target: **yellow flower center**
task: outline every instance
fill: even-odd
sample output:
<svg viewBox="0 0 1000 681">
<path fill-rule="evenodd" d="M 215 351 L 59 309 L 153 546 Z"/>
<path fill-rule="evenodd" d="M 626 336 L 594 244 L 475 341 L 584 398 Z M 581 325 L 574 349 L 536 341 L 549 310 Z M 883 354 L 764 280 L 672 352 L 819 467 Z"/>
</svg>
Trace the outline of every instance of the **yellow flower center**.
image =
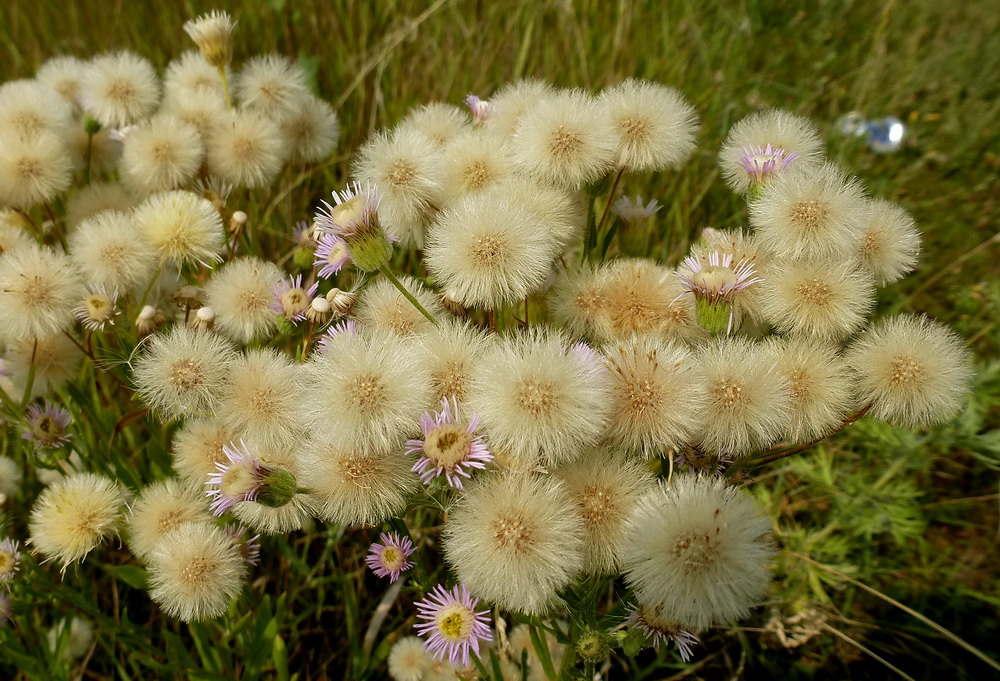
<svg viewBox="0 0 1000 681">
<path fill-rule="evenodd" d="M 220 483 L 220 490 L 223 495 L 231 499 L 234 499 L 242 497 L 253 488 L 255 482 L 253 473 L 246 465 L 240 464 L 236 464 L 232 466 L 222 475 Z"/>
<path fill-rule="evenodd" d="M 381 559 L 385 568 L 391 572 L 401 570 L 405 562 L 405 558 L 402 550 L 394 546 L 388 546 L 381 552 Z"/>
<path fill-rule="evenodd" d="M 470 451 L 473 438 L 466 430 L 455 425 L 445 425 L 430 432 L 425 439 L 423 450 L 428 459 L 437 466 L 450 470 L 466 458 Z"/>
<path fill-rule="evenodd" d="M 721 290 L 726 284 L 734 284 L 736 281 L 736 276 L 732 269 L 727 267 L 712 265 L 708 265 L 691 277 L 692 281 L 697 285 L 708 291 L 717 292 Z"/>
<path fill-rule="evenodd" d="M 13 573 L 15 565 L 14 555 L 12 553 L 5 551 L 0 551 L 0 577 L 4 577 Z"/>
<path fill-rule="evenodd" d="M 460 604 L 452 604 L 444 608 L 437 614 L 436 621 L 439 631 L 445 639 L 451 642 L 457 642 L 465 640 L 472 634 L 472 613 L 468 608 Z"/>
</svg>

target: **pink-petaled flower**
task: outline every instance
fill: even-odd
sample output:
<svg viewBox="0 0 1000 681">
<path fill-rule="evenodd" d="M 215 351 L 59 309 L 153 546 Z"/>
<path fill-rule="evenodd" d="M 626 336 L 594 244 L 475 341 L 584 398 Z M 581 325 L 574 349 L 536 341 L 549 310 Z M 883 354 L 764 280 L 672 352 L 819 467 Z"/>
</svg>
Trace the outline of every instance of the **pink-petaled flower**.
<svg viewBox="0 0 1000 681">
<path fill-rule="evenodd" d="M 273 311 L 289 320 L 299 321 L 303 314 L 308 308 L 317 288 L 316 282 L 306 290 L 302 288 L 302 274 L 288 277 L 277 282 L 272 289 L 273 298 L 270 307 Z"/>
<path fill-rule="evenodd" d="M 118 291 L 115 290 L 109 293 L 103 286 L 88 287 L 88 293 L 78 305 L 73 309 L 76 319 L 87 329 L 91 331 L 103 331 L 106 325 L 114 325 L 114 318 L 120 314 L 120 310 L 117 305 Z"/>
<path fill-rule="evenodd" d="M 337 236 L 345 242 L 350 256 L 356 267 L 367 272 L 376 271 L 388 264 L 392 249 L 389 237 L 381 225 L 378 213 L 381 197 L 375 185 L 367 184 L 363 187 L 357 181 L 343 191 L 332 193 L 335 205 L 324 202 L 314 218 L 314 227 L 321 233 Z"/>
<path fill-rule="evenodd" d="M 677 274 L 686 292 L 694 293 L 696 300 L 696 312 L 699 324 L 714 332 L 721 331 L 724 327 L 727 334 L 732 331 L 734 298 L 741 292 L 764 280 L 757 275 L 753 262 L 745 259 L 733 265 L 734 255 L 713 251 L 704 256 L 689 256 L 682 262 L 691 274 Z"/>
<path fill-rule="evenodd" d="M 320 236 L 315 252 L 314 267 L 319 268 L 318 276 L 322 278 L 328 278 L 338 273 L 351 257 L 346 242 L 339 236 L 325 233 Z"/>
<path fill-rule="evenodd" d="M 205 493 L 213 500 L 210 507 L 214 515 L 219 516 L 238 503 L 255 500 L 259 491 L 266 481 L 270 470 L 251 454 L 242 439 L 237 446 L 233 441 L 223 446 L 223 451 L 230 463 L 215 463 L 217 471 L 209 474 L 209 480 L 205 483 L 209 488 Z"/>
<path fill-rule="evenodd" d="M 612 211 L 618 217 L 626 222 L 632 223 L 647 219 L 653 216 L 661 207 L 656 199 L 651 200 L 645 205 L 641 196 L 637 196 L 633 201 L 628 197 L 622 196 L 613 204 Z"/>
<path fill-rule="evenodd" d="M 654 647 L 669 645 L 671 641 L 676 645 L 683 660 L 688 663 L 693 656 L 692 646 L 697 645 L 700 641 L 694 634 L 671 624 L 661 617 L 655 610 L 642 605 L 635 605 L 627 618 L 626 622 L 650 637 Z"/>
<path fill-rule="evenodd" d="M 492 106 L 489 101 L 482 99 L 476 95 L 471 93 L 466 96 L 465 102 L 470 109 L 473 115 L 473 120 L 474 126 L 478 127 L 482 125 L 492 112 Z"/>
<path fill-rule="evenodd" d="M 448 659 L 452 664 L 466 666 L 470 663 L 470 650 L 478 656 L 480 643 L 493 640 L 488 621 L 489 610 L 477 612 L 478 598 L 472 598 L 464 584 L 447 591 L 443 585 L 437 585 L 425 599 L 416 603 L 418 612 L 417 618 L 424 621 L 415 625 L 416 632 L 425 638 L 424 645 L 436 660 Z"/>
<path fill-rule="evenodd" d="M 769 143 L 765 146 L 753 145 L 742 147 L 741 152 L 737 153 L 737 160 L 751 178 L 752 182 L 759 184 L 774 174 L 786 168 L 800 157 L 799 153 L 774 146 Z"/>
<path fill-rule="evenodd" d="M 421 454 L 411 470 L 418 473 L 422 482 L 427 484 L 436 477 L 443 475 L 451 487 L 463 489 L 461 478 L 471 478 L 469 469 L 484 469 L 493 458 L 481 438 L 473 435 L 479 423 L 479 416 L 474 413 L 467 424 L 462 425 L 456 400 L 453 396 L 450 402 L 447 397 L 442 400 L 442 410 L 438 412 L 424 412 L 421 418 L 422 439 L 411 439 L 406 442 L 405 454 Z"/>
<path fill-rule="evenodd" d="M 8 538 L 0 541 L 0 583 L 6 582 L 12 579 L 18 570 L 20 557 L 20 553 L 18 549 L 20 543 L 12 539 Z"/>
<path fill-rule="evenodd" d="M 28 408 L 26 415 L 27 428 L 22 434 L 23 439 L 31 441 L 43 448 L 56 448 L 60 447 L 69 441 L 71 436 L 67 431 L 72 419 L 68 411 L 46 402 L 42 405 L 34 404 Z"/>
<path fill-rule="evenodd" d="M 372 543 L 366 557 L 366 563 L 378 577 L 389 577 L 390 582 L 395 582 L 402 572 L 411 568 L 414 564 L 407 559 L 417 550 L 410 539 L 393 533 L 381 533 L 379 539 L 380 543 Z"/>
<path fill-rule="evenodd" d="M 322 351 L 326 351 L 333 340 L 342 335 L 347 335 L 354 336 L 358 335 L 358 323 L 353 319 L 346 319 L 328 327 L 321 338 L 319 339 L 318 344 Z"/>
<path fill-rule="evenodd" d="M 248 529 L 244 526 L 232 523 L 227 523 L 224 528 L 225 534 L 232 539 L 235 544 L 239 547 L 245 563 L 255 566 L 259 563 L 260 551 L 261 548 L 258 542 L 260 535 L 256 534 L 251 537 L 247 536 L 249 533 Z"/>
</svg>

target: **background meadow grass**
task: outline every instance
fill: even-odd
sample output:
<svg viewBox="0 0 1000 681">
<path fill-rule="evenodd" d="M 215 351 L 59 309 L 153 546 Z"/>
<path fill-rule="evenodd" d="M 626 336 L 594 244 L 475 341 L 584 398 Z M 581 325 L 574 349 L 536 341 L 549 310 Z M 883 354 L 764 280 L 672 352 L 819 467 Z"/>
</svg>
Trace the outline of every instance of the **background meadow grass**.
<svg viewBox="0 0 1000 681">
<path fill-rule="evenodd" d="M 611 678 L 989 678 L 996 672 L 958 643 L 848 578 L 903 603 L 991 656 L 1000 656 L 1000 570 L 998 566 L 1000 427 L 1000 247 L 1000 15 L 994 0 L 874 2 L 633 2 L 629 0 L 366 2 L 362 0 L 224 2 L 8 0 L 0 6 L 0 78 L 29 77 L 43 60 L 60 53 L 86 57 L 103 50 L 132 48 L 161 67 L 191 45 L 180 27 L 187 18 L 218 7 L 238 18 L 236 59 L 277 51 L 299 59 L 313 74 L 318 94 L 339 106 L 342 141 L 329 165 L 287 172 L 270 196 L 256 195 L 246 209 L 268 247 L 289 250 L 291 226 L 347 177 L 353 152 L 372 130 L 394 123 L 415 105 L 435 100 L 459 103 L 469 91 L 485 97 L 508 80 L 527 76 L 594 90 L 633 75 L 677 86 L 701 114 L 699 152 L 679 171 L 625 183 L 624 192 L 660 200 L 658 258 L 675 261 L 704 226 L 735 227 L 745 223 L 745 207 L 720 181 L 715 155 L 730 125 L 751 111 L 777 106 L 810 116 L 828 137 L 828 153 L 857 174 L 874 195 L 900 202 L 923 228 L 925 249 L 917 273 L 880 294 L 881 309 L 925 312 L 957 328 L 977 354 L 981 372 L 969 407 L 955 423 L 920 434 L 864 421 L 809 453 L 755 472 L 745 481 L 771 508 L 782 529 L 773 598 L 739 629 L 707 636 L 692 666 L 680 664 L 672 652 L 615 661 Z M 385 598 L 385 585 L 364 572 L 363 551 L 376 532 L 318 529 L 266 541 L 259 576 L 225 622 L 184 625 L 163 618 L 139 589 L 141 579 L 124 548 L 66 573 L 37 580 L 37 602 L 0 635 L 0 678 L 234 679 L 384 678 L 388 642 L 411 631 L 410 603 Z M 874 155 L 858 139 L 835 136 L 835 119 L 853 109 L 871 116 L 896 115 L 909 126 L 905 146 L 893 155 Z M 95 622 L 96 640 L 83 665 L 64 665 L 45 646 L 46 628 L 69 614 L 84 614 Z M 161 436 L 144 442 L 131 434 L 144 460 L 136 466 L 144 475 L 165 467 L 169 443 Z M 24 537 L 22 508 L 13 529 Z"/>
</svg>

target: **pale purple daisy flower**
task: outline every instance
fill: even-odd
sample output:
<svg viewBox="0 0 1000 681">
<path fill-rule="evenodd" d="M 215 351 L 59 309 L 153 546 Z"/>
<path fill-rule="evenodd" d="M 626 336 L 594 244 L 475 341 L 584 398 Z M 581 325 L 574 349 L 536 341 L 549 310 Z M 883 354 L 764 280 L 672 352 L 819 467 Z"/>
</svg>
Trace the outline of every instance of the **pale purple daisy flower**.
<svg viewBox="0 0 1000 681">
<path fill-rule="evenodd" d="M 653 216 L 661 207 L 655 199 L 644 205 L 641 196 L 637 196 L 634 201 L 625 196 L 621 196 L 613 205 L 612 212 L 626 222 L 635 222 L 647 219 Z"/>
<path fill-rule="evenodd" d="M 114 319 L 121 312 L 117 305 L 118 291 L 108 292 L 104 286 L 99 286 L 88 287 L 87 294 L 79 304 L 73 310 L 76 318 L 85 328 L 91 331 L 103 331 L 105 326 L 114 324 Z"/>
<path fill-rule="evenodd" d="M 479 424 L 479 415 L 474 413 L 466 426 L 461 425 L 457 401 L 453 398 L 442 398 L 442 410 L 436 413 L 424 412 L 421 417 L 422 439 L 411 439 L 406 442 L 405 455 L 416 453 L 421 455 L 411 470 L 418 473 L 422 482 L 427 484 L 436 477 L 443 475 L 451 487 L 463 489 L 461 478 L 470 478 L 469 469 L 485 469 L 487 462 L 493 459 L 481 437 L 476 437 L 474 433 Z"/>
<path fill-rule="evenodd" d="M 408 537 L 402 537 L 393 531 L 392 533 L 381 533 L 379 537 L 380 543 L 372 543 L 366 557 L 366 563 L 378 577 L 389 577 L 391 583 L 396 581 L 401 573 L 411 568 L 414 564 L 407 558 L 415 552 L 416 548 Z"/>
<path fill-rule="evenodd" d="M 474 126 L 478 127 L 482 125 L 492 112 L 492 106 L 488 100 L 482 99 L 476 95 L 471 93 L 466 96 L 465 102 L 472 112 Z"/>
<path fill-rule="evenodd" d="M 238 503 L 255 500 L 259 491 L 266 481 L 270 470 L 250 453 L 245 443 L 241 439 L 238 448 L 233 441 L 223 446 L 223 450 L 230 463 L 215 463 L 217 471 L 209 474 L 207 496 L 213 498 L 210 508 L 215 516 L 220 516 Z"/>
<path fill-rule="evenodd" d="M 339 236 L 324 233 L 319 238 L 315 253 L 314 266 L 320 268 L 317 275 L 322 278 L 328 278 L 338 273 L 350 258 L 349 252 L 346 242 Z"/>
<path fill-rule="evenodd" d="M 299 321 L 303 314 L 309 307 L 312 297 L 317 289 L 316 282 L 306 290 L 302 286 L 302 274 L 279 280 L 272 289 L 273 298 L 270 307 L 273 311 L 289 320 Z"/>
<path fill-rule="evenodd" d="M 362 187 L 357 181 L 343 191 L 332 193 L 335 205 L 324 202 L 314 218 L 314 226 L 319 232 L 339 237 L 345 242 L 351 259 L 357 268 L 367 272 L 379 270 L 388 264 L 392 251 L 389 235 L 382 228 L 378 214 L 381 198 L 375 186 L 369 183 Z"/>
<path fill-rule="evenodd" d="M 20 554 L 18 550 L 19 542 L 9 538 L 0 541 L 0 583 L 9 581 L 13 578 L 17 571 L 19 566 Z"/>
<path fill-rule="evenodd" d="M 479 656 L 480 642 L 492 641 L 492 634 L 488 623 L 489 611 L 475 611 L 479 599 L 472 598 L 464 584 L 455 587 L 450 591 L 438 584 L 424 600 L 415 603 L 418 611 L 417 618 L 425 622 L 415 625 L 416 632 L 425 637 L 424 647 L 438 660 L 448 659 L 451 664 L 466 666 L 470 663 L 470 650 Z"/>
<path fill-rule="evenodd" d="M 664 620 L 656 611 L 641 605 L 635 605 L 627 619 L 626 622 L 650 637 L 654 647 L 658 647 L 668 645 L 672 642 L 676 645 L 683 660 L 688 663 L 693 656 L 692 646 L 697 645 L 700 641 L 695 635 L 677 626 L 672 625 Z"/>
<path fill-rule="evenodd" d="M 298 221 L 293 228 L 293 240 L 299 247 L 306 248 L 315 248 L 316 243 L 313 237 L 313 228 L 307 221 Z"/>
<path fill-rule="evenodd" d="M 674 459 L 674 465 L 678 468 L 685 466 L 689 467 L 695 471 L 702 472 L 706 472 L 711 471 L 715 476 L 720 477 L 724 474 L 728 466 L 733 463 L 733 459 L 728 457 L 715 454 L 707 454 L 691 447 L 677 453 Z"/>
<path fill-rule="evenodd" d="M 34 404 L 28 408 L 26 415 L 27 428 L 22 434 L 22 438 L 33 442 L 40 447 L 47 448 L 59 448 L 68 442 L 71 436 L 67 431 L 72 420 L 69 412 L 46 401 L 43 405 Z"/>
<path fill-rule="evenodd" d="M 343 335 L 358 336 L 358 323 L 353 319 L 347 319 L 327 328 L 322 337 L 319 339 L 318 344 L 322 351 L 326 351 L 330 343 L 339 336 Z"/>
<path fill-rule="evenodd" d="M 227 523 L 224 529 L 226 535 L 231 538 L 239 548 L 246 564 L 255 566 L 258 565 L 260 554 L 259 534 L 248 537 L 249 532 L 247 528 L 241 525 L 231 523 Z"/>
<path fill-rule="evenodd" d="M 742 148 L 741 152 L 736 155 L 738 161 L 751 178 L 752 182 L 760 184 L 779 171 L 783 170 L 800 157 L 800 153 L 793 151 L 789 152 L 785 148 L 773 146 L 770 142 L 766 146 L 754 145 L 749 145 Z"/>
<path fill-rule="evenodd" d="M 717 315 L 724 305 L 728 313 L 727 333 L 732 332 L 733 316 L 732 304 L 734 297 L 751 286 L 764 281 L 757 275 L 753 262 L 745 259 L 733 265 L 734 255 L 713 251 L 704 256 L 688 256 L 682 263 L 690 271 L 689 275 L 678 272 L 677 276 L 681 281 L 685 291 L 693 293 L 697 301 L 696 311 L 700 323 L 704 324 L 703 317 L 713 313 Z"/>
</svg>

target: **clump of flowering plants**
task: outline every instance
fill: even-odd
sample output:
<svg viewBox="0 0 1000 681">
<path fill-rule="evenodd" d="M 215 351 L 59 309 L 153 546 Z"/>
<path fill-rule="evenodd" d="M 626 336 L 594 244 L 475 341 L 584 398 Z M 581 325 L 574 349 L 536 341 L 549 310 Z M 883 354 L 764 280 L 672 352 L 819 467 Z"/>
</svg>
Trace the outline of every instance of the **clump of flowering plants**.
<svg viewBox="0 0 1000 681">
<path fill-rule="evenodd" d="M 705 653 L 699 637 L 734 625 L 768 599 L 771 563 L 781 544 L 766 510 L 739 484 L 767 463 L 794 455 L 865 416 L 912 428 L 948 420 L 960 410 L 972 374 L 964 343 L 946 327 L 921 315 L 874 316 L 876 290 L 903 277 L 916 266 L 920 236 L 904 209 L 868 196 L 859 181 L 822 157 L 821 138 L 809 120 L 781 111 L 762 112 L 735 125 L 719 156 L 722 173 L 733 190 L 748 197 L 746 226 L 704 230 L 676 263 L 649 258 L 658 210 L 670 197 L 631 201 L 620 194 L 635 177 L 674 172 L 694 153 L 698 114 L 677 89 L 633 78 L 594 93 L 520 80 L 460 104 L 428 104 L 373 136 L 355 153 L 349 177 L 320 196 L 300 196 L 280 254 L 263 247 L 250 195 L 267 190 L 287 167 L 322 163 L 337 146 L 338 116 L 311 91 L 302 66 L 274 55 L 231 64 L 235 22 L 216 12 L 184 25 L 199 49 L 172 62 L 162 80 L 146 60 L 127 52 L 98 56 L 62 73 L 55 64 L 24 85 L 31 97 L 1 100 L 0 189 L 0 342 L 4 350 L 0 396 L 15 455 L 4 460 L 4 499 L 20 499 L 28 511 L 0 541 L 0 624 L 32 608 L 27 586 L 58 568 L 69 579 L 91 561 L 148 593 L 147 609 L 191 624 L 242 616 L 269 578 L 265 568 L 293 536 L 358 546 L 380 613 L 365 635 L 396 681 L 442 678 L 610 678 L 645 648 L 669 650 L 686 664 Z M 169 443 L 169 461 L 146 460 L 141 442 Z M 54 638 L 65 639 L 87 639 L 89 624 L 63 625 Z M 405 613 L 400 631 L 379 629 L 388 611 Z M 318 565 L 353 580 L 351 563 Z"/>
</svg>

